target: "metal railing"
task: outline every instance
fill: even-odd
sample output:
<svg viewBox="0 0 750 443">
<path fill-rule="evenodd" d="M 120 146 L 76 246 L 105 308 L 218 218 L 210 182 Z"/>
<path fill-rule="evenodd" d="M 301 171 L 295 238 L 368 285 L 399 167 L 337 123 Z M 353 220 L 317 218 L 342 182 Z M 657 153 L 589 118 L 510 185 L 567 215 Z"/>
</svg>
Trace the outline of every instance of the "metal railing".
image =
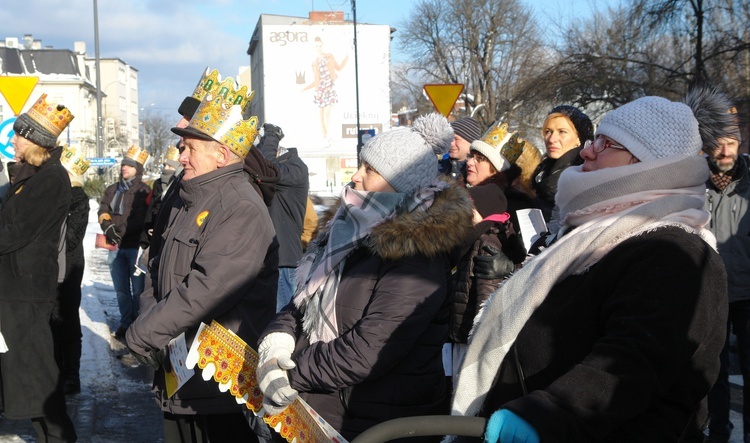
<svg viewBox="0 0 750 443">
<path fill-rule="evenodd" d="M 386 421 L 370 428 L 355 438 L 351 443 L 381 443 L 396 439 L 402 438 L 426 436 L 455 435 L 473 437 L 483 437 L 486 419 L 481 417 L 433 416 L 415 416 Z"/>
</svg>

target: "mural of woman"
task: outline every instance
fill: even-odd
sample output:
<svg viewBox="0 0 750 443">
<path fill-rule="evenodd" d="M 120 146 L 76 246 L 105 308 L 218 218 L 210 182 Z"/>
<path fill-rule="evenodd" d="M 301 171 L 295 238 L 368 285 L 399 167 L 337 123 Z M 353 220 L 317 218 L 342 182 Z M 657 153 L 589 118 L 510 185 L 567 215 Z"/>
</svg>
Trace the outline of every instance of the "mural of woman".
<svg viewBox="0 0 750 443">
<path fill-rule="evenodd" d="M 331 107 L 338 102 L 337 94 L 334 88 L 334 83 L 338 77 L 338 72 L 344 68 L 348 60 L 348 55 L 345 56 L 339 64 L 332 54 L 324 52 L 323 43 L 320 37 L 315 37 L 316 54 L 316 58 L 312 65 L 312 70 L 314 74 L 314 80 L 302 90 L 305 91 L 315 88 L 313 101 L 319 108 L 319 112 L 322 135 L 324 139 L 329 139 L 328 133 L 330 118 Z"/>
</svg>

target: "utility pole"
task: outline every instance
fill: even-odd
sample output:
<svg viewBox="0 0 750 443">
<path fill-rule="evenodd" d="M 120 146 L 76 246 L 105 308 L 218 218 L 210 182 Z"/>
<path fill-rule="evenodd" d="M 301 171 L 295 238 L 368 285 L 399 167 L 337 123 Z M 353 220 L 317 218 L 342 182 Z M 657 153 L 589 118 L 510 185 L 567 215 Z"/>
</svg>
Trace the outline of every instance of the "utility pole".
<svg viewBox="0 0 750 443">
<path fill-rule="evenodd" d="M 98 23 L 98 4 L 97 0 L 93 0 L 94 14 L 94 27 L 95 49 L 95 60 L 96 82 L 96 94 L 97 114 L 96 137 L 97 157 L 99 158 L 103 157 L 102 116 L 101 89 L 101 80 L 100 61 L 99 46 Z"/>
<path fill-rule="evenodd" d="M 352 8 L 354 31 L 354 44 L 355 84 L 356 106 L 356 118 L 357 140 L 357 153 L 358 165 L 361 150 L 363 146 L 361 130 L 360 129 L 360 110 L 359 93 L 358 70 L 358 55 L 357 32 L 356 5 L 356 0 L 351 0 Z"/>
</svg>

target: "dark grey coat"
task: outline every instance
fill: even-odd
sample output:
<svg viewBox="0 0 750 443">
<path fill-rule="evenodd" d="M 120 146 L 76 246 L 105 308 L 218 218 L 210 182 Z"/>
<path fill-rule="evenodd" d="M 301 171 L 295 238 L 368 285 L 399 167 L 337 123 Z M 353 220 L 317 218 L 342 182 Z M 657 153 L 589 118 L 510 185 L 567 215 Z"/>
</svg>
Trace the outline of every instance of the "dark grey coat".
<svg viewBox="0 0 750 443">
<path fill-rule="evenodd" d="M 136 352 L 146 355 L 153 349 L 162 349 L 174 338 L 185 332 L 189 347 L 201 322 L 210 323 L 214 319 L 248 343 L 254 344 L 275 313 L 277 282 L 278 245 L 266 206 L 247 180 L 242 170 L 242 164 L 234 164 L 180 183 L 179 199 L 174 205 L 164 234 L 161 254 L 152 260 L 151 275 L 159 278 L 141 294 L 141 313 L 126 333 L 128 347 Z M 162 369 L 156 372 L 154 386 L 160 406 L 164 411 L 176 414 L 207 414 L 240 412 L 244 406 L 238 405 L 230 394 L 220 392 L 214 380 L 203 381 L 198 367 L 195 374 L 170 400 L 165 395 Z"/>
<path fill-rule="evenodd" d="M 721 192 L 709 178 L 707 183 L 706 204 L 705 209 L 712 213 L 709 227 L 716 237 L 718 251 L 725 264 L 727 273 L 729 302 L 744 300 L 750 299 L 750 177 L 748 157 L 744 155 L 738 157 L 738 172 L 735 180 Z"/>
</svg>

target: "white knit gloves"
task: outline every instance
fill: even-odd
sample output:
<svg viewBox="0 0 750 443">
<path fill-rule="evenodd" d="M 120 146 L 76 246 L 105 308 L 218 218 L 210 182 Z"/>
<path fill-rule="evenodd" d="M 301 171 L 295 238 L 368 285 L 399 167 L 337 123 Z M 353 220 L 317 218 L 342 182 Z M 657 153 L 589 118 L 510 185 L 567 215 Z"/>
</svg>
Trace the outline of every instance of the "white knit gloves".
<svg viewBox="0 0 750 443">
<path fill-rule="evenodd" d="M 261 342 L 258 349 L 259 357 L 259 362 L 257 370 L 257 376 L 260 388 L 264 395 L 263 406 L 267 414 L 275 415 L 280 413 L 297 398 L 298 392 L 291 387 L 286 372 L 296 366 L 291 357 L 296 342 L 292 335 L 280 332 L 276 332 L 267 335 Z"/>
</svg>

